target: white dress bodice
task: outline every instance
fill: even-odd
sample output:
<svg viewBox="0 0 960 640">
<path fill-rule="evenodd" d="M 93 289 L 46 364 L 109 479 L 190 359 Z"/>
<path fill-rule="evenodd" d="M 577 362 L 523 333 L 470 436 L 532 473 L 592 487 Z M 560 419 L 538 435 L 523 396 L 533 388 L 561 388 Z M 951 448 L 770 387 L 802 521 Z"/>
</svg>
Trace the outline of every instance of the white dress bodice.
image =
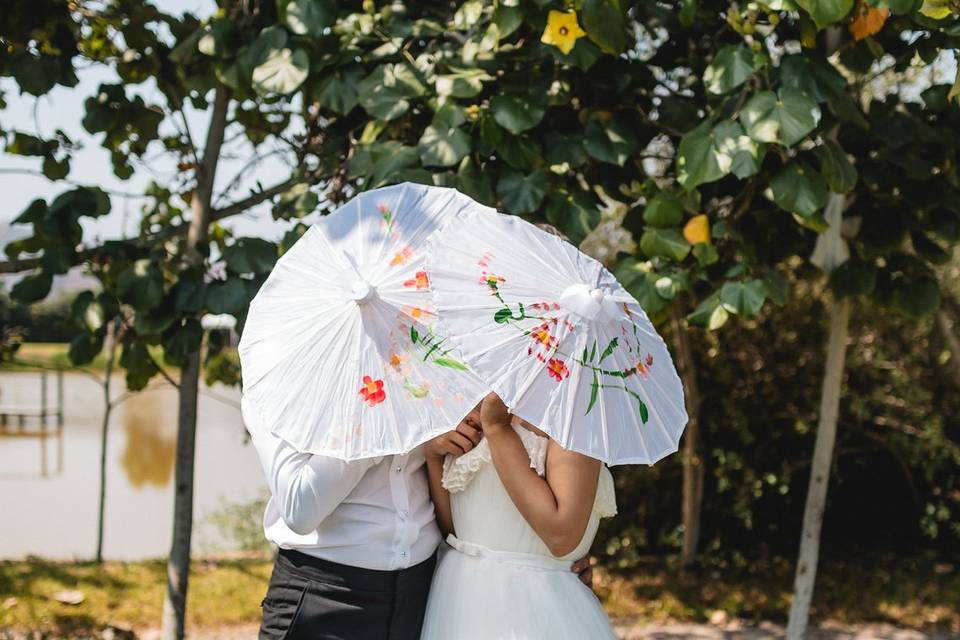
<svg viewBox="0 0 960 640">
<path fill-rule="evenodd" d="M 517 509 L 503 485 L 493 464 L 488 442 L 484 438 L 474 449 L 459 457 L 448 456 L 444 464 L 442 482 L 450 494 L 451 509 L 456 535 L 460 540 L 494 550 L 539 555 L 565 560 L 577 559 L 587 555 L 595 537 L 601 518 L 616 515 L 616 505 L 613 479 L 608 467 L 601 465 L 597 492 L 588 524 L 580 542 L 574 550 L 562 557 L 553 556 L 547 547 Z M 549 439 L 538 435 L 518 425 L 514 425 L 530 458 L 530 464 L 540 476 L 544 476 Z"/>
</svg>

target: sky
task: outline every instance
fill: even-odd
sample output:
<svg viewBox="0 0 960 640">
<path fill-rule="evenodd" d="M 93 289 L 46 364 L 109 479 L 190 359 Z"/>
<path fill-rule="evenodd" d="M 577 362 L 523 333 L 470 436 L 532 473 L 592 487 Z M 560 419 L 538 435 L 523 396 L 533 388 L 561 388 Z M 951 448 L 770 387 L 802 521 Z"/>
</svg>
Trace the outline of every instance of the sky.
<svg viewBox="0 0 960 640">
<path fill-rule="evenodd" d="M 7 131 L 16 130 L 47 138 L 60 128 L 75 142 L 83 146 L 72 158 L 69 179 L 85 185 L 96 185 L 106 190 L 135 196 L 142 193 L 152 179 L 162 183 L 174 168 L 153 162 L 149 170 L 139 167 L 129 180 L 123 181 L 114 176 L 108 152 L 100 146 L 102 135 L 92 136 L 83 130 L 81 123 L 84 112 L 83 101 L 95 93 L 100 83 L 118 81 L 114 74 L 102 68 L 92 68 L 78 72 L 79 84 L 74 88 L 56 87 L 48 94 L 38 99 L 28 94 L 21 95 L 13 78 L 0 78 L 0 88 L 9 107 L 0 112 L 0 129 Z M 23 174 L 21 170 L 39 172 L 42 159 L 0 153 L 0 192 L 3 196 L 0 206 L 0 248 L 12 239 L 29 235 L 30 227 L 25 225 L 8 226 L 35 198 L 50 199 L 71 188 L 69 184 L 51 182 L 41 175 Z M 111 195 L 112 209 L 109 215 L 95 221 L 84 220 L 84 244 L 94 244 L 100 240 L 136 235 L 143 198 Z M 273 222 L 268 206 L 264 205 L 247 214 L 236 216 L 224 224 L 240 235 L 254 235 L 271 239 L 278 239 L 291 224 Z M 257 182 L 266 187 L 289 178 L 289 168 L 277 160 L 267 158 L 256 171 L 244 178 L 227 202 L 246 196 Z M 156 0 L 152 3 L 170 13 L 192 12 L 199 17 L 206 17 L 214 11 L 216 5 L 210 0 Z M 218 191 L 223 188 L 250 156 L 223 160 L 218 170 Z M 190 110 L 187 115 L 193 137 L 201 145 L 205 133 L 208 114 Z M 157 90 L 151 86 L 128 87 L 128 93 L 139 93 L 148 103 Z"/>
</svg>

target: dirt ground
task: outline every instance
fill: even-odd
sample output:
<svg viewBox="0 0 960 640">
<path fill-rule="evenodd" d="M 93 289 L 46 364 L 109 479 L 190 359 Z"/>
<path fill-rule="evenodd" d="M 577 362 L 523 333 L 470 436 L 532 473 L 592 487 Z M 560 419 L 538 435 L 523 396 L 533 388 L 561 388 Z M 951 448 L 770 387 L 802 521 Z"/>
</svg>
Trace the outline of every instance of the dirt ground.
<svg viewBox="0 0 960 640">
<path fill-rule="evenodd" d="M 748 626 L 733 622 L 722 626 L 685 624 L 668 625 L 618 626 L 616 631 L 622 640 L 764 640 L 785 638 L 784 628 L 770 623 L 759 626 Z M 807 635 L 812 640 L 960 640 L 960 634 L 936 633 L 926 633 L 884 625 L 844 625 L 827 623 Z M 208 630 L 199 630 L 187 634 L 191 640 L 251 640 L 256 638 L 257 626 L 251 625 Z M 160 631 L 156 630 L 138 635 L 138 640 L 158 640 Z"/>
</svg>

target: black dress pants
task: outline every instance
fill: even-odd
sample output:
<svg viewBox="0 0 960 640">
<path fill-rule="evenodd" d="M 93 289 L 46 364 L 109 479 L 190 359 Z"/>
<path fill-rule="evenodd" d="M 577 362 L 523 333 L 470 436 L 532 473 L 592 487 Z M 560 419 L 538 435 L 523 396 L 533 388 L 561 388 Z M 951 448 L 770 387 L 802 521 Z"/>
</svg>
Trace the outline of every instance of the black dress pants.
<svg viewBox="0 0 960 640">
<path fill-rule="evenodd" d="M 437 554 L 417 565 L 396 571 L 380 571 L 348 566 L 324 560 L 294 550 L 280 549 L 262 605 L 263 618 L 258 640 L 419 640 L 429 590 Z"/>
</svg>

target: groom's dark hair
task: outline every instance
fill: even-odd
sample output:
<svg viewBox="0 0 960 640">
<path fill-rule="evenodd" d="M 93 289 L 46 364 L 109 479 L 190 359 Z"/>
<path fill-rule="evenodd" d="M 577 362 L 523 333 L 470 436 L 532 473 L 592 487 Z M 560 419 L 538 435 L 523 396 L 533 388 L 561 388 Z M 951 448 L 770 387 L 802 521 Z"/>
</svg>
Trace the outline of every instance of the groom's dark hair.
<svg viewBox="0 0 960 640">
<path fill-rule="evenodd" d="M 548 223 L 535 223 L 535 226 L 543 230 L 568 242 L 571 242 L 569 237 L 554 226 Z"/>
</svg>

